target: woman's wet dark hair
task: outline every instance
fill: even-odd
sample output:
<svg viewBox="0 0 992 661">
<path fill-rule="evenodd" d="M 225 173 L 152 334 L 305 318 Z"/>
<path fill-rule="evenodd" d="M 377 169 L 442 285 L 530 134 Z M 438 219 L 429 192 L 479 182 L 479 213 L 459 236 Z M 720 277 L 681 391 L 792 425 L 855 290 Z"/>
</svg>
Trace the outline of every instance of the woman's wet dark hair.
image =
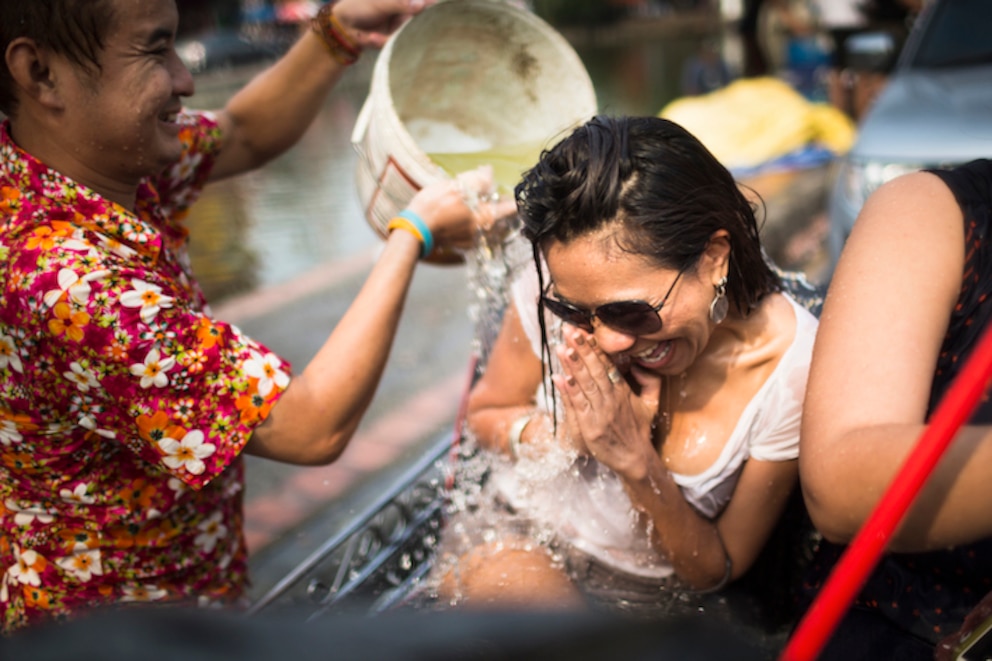
<svg viewBox="0 0 992 661">
<path fill-rule="evenodd" d="M 0 0 L 0 53 L 5 54 L 11 42 L 20 37 L 30 38 L 40 46 L 66 57 L 83 68 L 94 72 L 100 70 L 100 54 L 104 46 L 107 35 L 114 24 L 115 12 L 113 0 Z M 17 101 L 14 91 L 14 83 L 4 57 L 0 64 L 0 111 L 12 117 L 17 111 Z"/>
<path fill-rule="evenodd" d="M 536 165 L 525 174 L 514 190 L 523 233 L 532 243 L 542 292 L 545 286 L 539 251 L 550 241 L 567 242 L 619 221 L 621 229 L 614 238 L 620 249 L 649 258 L 663 268 L 686 270 L 694 268 L 714 232 L 723 229 L 729 233 L 730 250 L 727 289 L 728 299 L 746 315 L 768 294 L 781 289 L 781 281 L 764 258 L 754 206 L 742 193 L 729 171 L 690 133 L 671 121 L 656 117 L 620 117 L 596 116 L 542 155 Z M 543 310 L 538 310 L 542 334 L 542 358 L 547 370 L 550 356 Z"/>
<path fill-rule="evenodd" d="M 651 258 L 661 267 L 679 270 L 692 268 L 705 249 L 712 234 L 721 229 L 728 231 L 731 245 L 727 292 L 730 302 L 746 315 L 768 293 L 780 290 L 780 281 L 763 257 L 754 205 L 741 192 L 729 171 L 692 135 L 672 121 L 656 117 L 595 117 L 542 155 L 537 164 L 524 175 L 514 192 L 525 236 L 533 242 L 536 250 L 552 239 L 565 243 L 618 221 L 623 229 L 615 239 L 623 250 Z"/>
</svg>

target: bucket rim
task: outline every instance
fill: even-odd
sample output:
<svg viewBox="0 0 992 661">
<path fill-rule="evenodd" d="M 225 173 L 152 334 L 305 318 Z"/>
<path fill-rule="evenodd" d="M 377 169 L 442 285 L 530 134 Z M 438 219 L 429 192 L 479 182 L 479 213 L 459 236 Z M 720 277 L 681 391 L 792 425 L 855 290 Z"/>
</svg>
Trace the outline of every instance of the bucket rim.
<svg viewBox="0 0 992 661">
<path fill-rule="evenodd" d="M 368 95 L 361 109 L 350 140 L 356 148 L 364 139 L 364 135 L 371 117 L 373 97 L 372 90 L 377 89 L 385 102 L 385 109 L 394 125 L 395 138 L 399 140 L 404 149 L 419 152 L 420 148 L 397 113 L 389 80 L 389 69 L 396 43 L 401 40 L 409 25 L 424 21 L 424 16 L 437 16 L 438 12 L 450 11 L 450 6 L 458 7 L 460 13 L 465 7 L 494 9 L 498 12 L 514 15 L 536 28 L 555 48 L 558 54 L 568 60 L 569 69 L 581 73 L 582 90 L 576 90 L 577 106 L 586 108 L 582 119 L 590 119 L 598 110 L 598 100 L 588 71 L 575 49 L 556 28 L 532 11 L 516 6 L 504 0 L 438 0 L 437 2 L 411 18 L 392 34 L 378 54 L 373 70 Z M 574 117 L 571 125 L 576 126 L 581 121 Z"/>
</svg>

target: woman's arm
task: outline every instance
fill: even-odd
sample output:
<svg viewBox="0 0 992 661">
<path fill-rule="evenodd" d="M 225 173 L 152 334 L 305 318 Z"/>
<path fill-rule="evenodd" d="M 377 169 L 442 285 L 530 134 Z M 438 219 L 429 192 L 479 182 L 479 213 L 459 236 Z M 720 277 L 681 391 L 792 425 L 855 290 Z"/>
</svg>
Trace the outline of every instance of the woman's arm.
<svg viewBox="0 0 992 661">
<path fill-rule="evenodd" d="M 507 306 L 500 331 L 494 344 L 483 374 L 472 390 L 468 404 L 467 422 L 481 446 L 510 454 L 508 435 L 513 422 L 525 415 L 534 416 L 523 430 L 520 441 L 526 443 L 549 429 L 548 416 L 536 408 L 535 394 L 542 378 L 542 363 L 534 353 L 522 325 L 516 305 L 512 303 Z"/>
<path fill-rule="evenodd" d="M 950 315 L 960 292 L 964 262 L 964 219 L 953 195 L 936 175 L 916 172 L 886 184 L 867 201 L 841 257 L 825 303 L 814 351 L 804 411 L 800 456 L 801 481 L 809 512 L 818 529 L 831 541 L 849 541 L 864 522 L 923 431 L 933 374 Z M 965 427 L 939 465 L 895 535 L 891 548 L 904 551 L 936 549 L 992 535 L 992 484 L 987 466 L 992 465 L 992 434 L 987 427 Z"/>
<path fill-rule="evenodd" d="M 782 514 L 797 480 L 798 468 L 796 460 L 779 462 L 748 460 L 745 464 L 731 500 L 715 522 L 706 519 L 690 506 L 656 453 L 643 478 L 624 480 L 633 503 L 651 521 L 649 526 L 657 548 L 669 559 L 680 579 L 696 589 L 704 590 L 722 586 L 724 580 L 735 580 L 747 572 L 757 558 Z M 727 560 L 731 570 L 727 576 Z"/>
</svg>

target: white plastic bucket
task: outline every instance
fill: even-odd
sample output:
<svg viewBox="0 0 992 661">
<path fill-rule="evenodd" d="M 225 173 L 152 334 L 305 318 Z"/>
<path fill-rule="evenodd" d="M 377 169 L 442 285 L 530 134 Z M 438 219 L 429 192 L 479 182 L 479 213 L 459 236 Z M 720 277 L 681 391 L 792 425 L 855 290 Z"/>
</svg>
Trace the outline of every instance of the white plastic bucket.
<svg viewBox="0 0 992 661">
<path fill-rule="evenodd" d="M 399 212 L 422 186 L 449 175 L 429 158 L 428 153 L 470 152 L 536 142 L 547 148 L 595 114 L 597 103 L 592 83 L 579 57 L 559 33 L 536 15 L 500 0 L 446 0 L 430 7 L 406 23 L 386 44 L 375 63 L 369 93 L 359 115 L 351 139 L 360 156 L 356 174 L 358 192 L 368 223 L 383 237 L 389 220 Z M 446 126 L 443 137 L 433 129 Z"/>
</svg>

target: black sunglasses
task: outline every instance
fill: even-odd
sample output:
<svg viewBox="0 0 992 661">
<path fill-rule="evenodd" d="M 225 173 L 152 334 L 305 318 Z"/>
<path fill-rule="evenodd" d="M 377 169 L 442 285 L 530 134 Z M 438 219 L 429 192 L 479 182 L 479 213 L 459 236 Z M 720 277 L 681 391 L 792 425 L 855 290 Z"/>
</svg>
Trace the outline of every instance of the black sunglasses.
<svg viewBox="0 0 992 661">
<path fill-rule="evenodd" d="M 619 332 L 631 335 L 645 335 L 659 331 L 662 327 L 662 321 L 659 312 L 666 303 L 683 272 L 679 271 L 675 279 L 661 302 L 656 307 L 643 300 L 634 300 L 611 302 L 598 307 L 591 311 L 579 308 L 563 301 L 542 294 L 541 299 L 543 305 L 566 323 L 576 326 L 589 333 L 593 332 L 592 319 L 597 318 L 605 325 Z"/>
</svg>

